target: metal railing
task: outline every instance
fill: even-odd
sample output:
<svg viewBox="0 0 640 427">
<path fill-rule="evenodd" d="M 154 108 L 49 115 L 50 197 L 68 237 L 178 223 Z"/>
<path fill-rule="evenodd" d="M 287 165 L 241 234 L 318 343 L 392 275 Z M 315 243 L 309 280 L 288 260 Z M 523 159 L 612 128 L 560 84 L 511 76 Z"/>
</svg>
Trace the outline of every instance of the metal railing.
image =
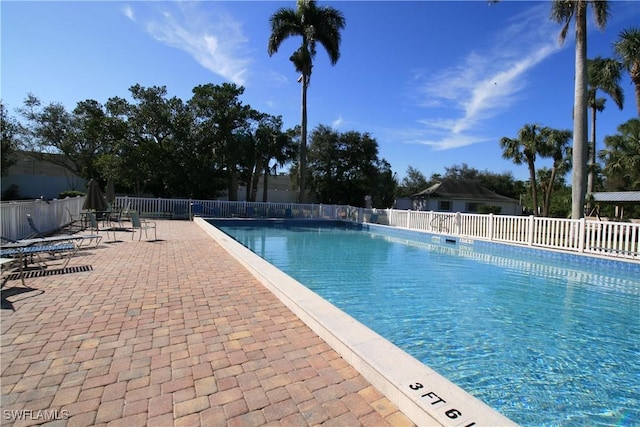
<svg viewBox="0 0 640 427">
<path fill-rule="evenodd" d="M 375 223 L 412 230 L 492 241 L 582 253 L 640 261 L 640 223 L 565 219 L 528 216 L 516 216 L 385 209 L 366 209 L 340 205 L 306 204 L 209 200 L 117 197 L 116 204 L 120 209 L 138 211 L 143 218 L 191 219 L 195 216 L 226 218 L 296 218 L 341 219 L 365 223 Z M 85 197 L 78 197 L 61 200 L 13 202 L 0 204 L 2 236 L 14 239 L 22 238 L 32 233 L 26 220 L 26 214 L 31 214 L 37 227 L 44 232 L 51 232 L 64 226 L 71 221 L 69 214 L 79 217 Z"/>
<path fill-rule="evenodd" d="M 270 202 L 258 202 L 186 199 L 165 199 L 122 197 L 117 197 L 116 203 L 121 209 L 138 211 L 142 217 L 152 218 L 183 219 L 191 219 L 195 216 L 216 217 L 223 218 L 240 217 L 287 218 L 339 218 L 357 220 L 358 208 L 346 206 L 315 204 L 301 204 L 281 202 L 274 203 Z"/>
</svg>

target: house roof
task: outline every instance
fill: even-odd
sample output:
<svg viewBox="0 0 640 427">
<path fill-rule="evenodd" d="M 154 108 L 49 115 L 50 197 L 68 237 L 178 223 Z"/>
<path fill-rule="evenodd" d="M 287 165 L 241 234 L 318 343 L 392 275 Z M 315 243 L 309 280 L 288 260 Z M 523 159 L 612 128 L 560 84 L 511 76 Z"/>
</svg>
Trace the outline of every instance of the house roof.
<svg viewBox="0 0 640 427">
<path fill-rule="evenodd" d="M 491 201 L 514 202 L 518 202 L 518 200 L 500 195 L 489 189 L 481 185 L 479 181 L 467 179 L 445 179 L 441 182 L 439 182 L 424 190 L 411 196 L 412 199 L 418 199 L 430 197 L 436 198 L 457 199 L 474 200 Z"/>
<path fill-rule="evenodd" d="M 593 198 L 595 202 L 612 203 L 640 203 L 640 191 L 627 191 L 623 192 L 598 192 L 592 193 Z"/>
</svg>

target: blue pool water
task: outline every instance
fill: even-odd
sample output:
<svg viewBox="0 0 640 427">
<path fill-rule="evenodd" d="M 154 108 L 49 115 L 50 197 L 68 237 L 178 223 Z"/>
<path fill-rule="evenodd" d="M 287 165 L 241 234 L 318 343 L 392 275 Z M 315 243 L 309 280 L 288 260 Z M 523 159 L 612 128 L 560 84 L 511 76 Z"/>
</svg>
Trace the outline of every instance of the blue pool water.
<svg viewBox="0 0 640 427">
<path fill-rule="evenodd" d="M 640 425 L 640 265 L 583 260 L 573 255 L 559 255 L 541 251 L 523 250 L 481 242 L 468 242 L 416 233 L 394 234 L 379 227 L 375 231 L 361 231 L 353 227 L 287 226 L 282 223 L 268 226 L 240 226 L 212 223 L 262 257 L 404 350 L 516 422 L 526 426 Z"/>
</svg>

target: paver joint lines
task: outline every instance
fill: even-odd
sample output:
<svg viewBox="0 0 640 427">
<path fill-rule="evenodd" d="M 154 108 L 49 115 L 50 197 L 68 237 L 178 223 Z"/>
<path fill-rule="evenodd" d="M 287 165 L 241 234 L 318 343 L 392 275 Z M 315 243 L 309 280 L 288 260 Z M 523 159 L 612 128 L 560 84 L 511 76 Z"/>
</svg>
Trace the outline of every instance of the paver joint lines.
<svg viewBox="0 0 640 427">
<path fill-rule="evenodd" d="M 26 285 L 45 292 L 39 295 L 25 293 L 7 298 L 15 311 L 3 308 L 1 315 L 2 426 L 42 424 L 45 416 L 56 425 L 203 425 L 251 426 L 277 422 L 288 425 L 412 425 L 411 422 L 227 253 L 190 221 L 157 221 L 160 242 L 131 241 L 123 232 L 116 242 L 84 250 L 70 261 L 69 267 L 90 265 L 93 269 L 67 274 L 26 278 Z M 18 284 L 11 280 L 4 289 Z"/>
</svg>

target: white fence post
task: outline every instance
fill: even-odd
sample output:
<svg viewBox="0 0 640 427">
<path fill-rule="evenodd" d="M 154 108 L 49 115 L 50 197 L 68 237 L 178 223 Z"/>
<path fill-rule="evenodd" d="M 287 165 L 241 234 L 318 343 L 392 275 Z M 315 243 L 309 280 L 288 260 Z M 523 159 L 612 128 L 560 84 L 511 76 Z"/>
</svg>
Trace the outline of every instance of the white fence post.
<svg viewBox="0 0 640 427">
<path fill-rule="evenodd" d="M 533 246 L 535 230 L 535 217 L 531 214 L 528 219 L 527 245 L 529 246 Z"/>
<path fill-rule="evenodd" d="M 488 218 L 488 223 L 487 238 L 490 240 L 494 240 L 494 215 L 493 213 L 489 213 Z"/>
<path fill-rule="evenodd" d="M 407 219 L 406 228 L 409 229 L 411 228 L 411 210 L 408 210 L 407 213 Z"/>
<path fill-rule="evenodd" d="M 584 217 L 579 219 L 578 236 L 578 252 L 583 253 L 585 250 L 585 239 L 586 221 Z"/>
</svg>

